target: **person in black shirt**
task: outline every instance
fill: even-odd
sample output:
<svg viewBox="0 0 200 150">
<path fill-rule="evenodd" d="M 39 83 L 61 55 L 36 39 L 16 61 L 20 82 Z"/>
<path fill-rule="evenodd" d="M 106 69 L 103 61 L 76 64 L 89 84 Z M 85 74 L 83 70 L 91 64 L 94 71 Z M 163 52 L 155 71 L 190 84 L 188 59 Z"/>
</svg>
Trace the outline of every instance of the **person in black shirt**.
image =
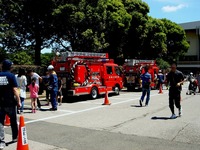
<svg viewBox="0 0 200 150">
<path fill-rule="evenodd" d="M 7 115 L 10 119 L 12 132 L 12 136 L 13 142 L 17 142 L 18 130 L 16 110 L 16 106 L 21 107 L 21 103 L 19 95 L 17 88 L 18 87 L 16 77 L 15 79 L 15 75 L 10 72 L 13 63 L 9 60 L 7 59 L 3 61 L 2 66 L 2 72 L 0 72 L 0 149 L 3 149 L 5 146 L 5 139 L 4 124 L 5 116 Z"/>
<path fill-rule="evenodd" d="M 171 65 L 171 70 L 168 74 L 166 78 L 167 82 L 167 86 L 169 83 L 170 88 L 169 89 L 169 106 L 172 113 L 171 119 L 175 119 L 176 117 L 175 113 L 174 112 L 174 104 L 175 102 L 175 106 L 178 108 L 179 112 L 179 116 L 183 115 L 182 114 L 181 104 L 180 103 L 181 99 L 181 95 L 182 85 L 184 81 L 184 77 L 183 73 L 177 70 L 177 64 L 173 62 Z"/>
</svg>

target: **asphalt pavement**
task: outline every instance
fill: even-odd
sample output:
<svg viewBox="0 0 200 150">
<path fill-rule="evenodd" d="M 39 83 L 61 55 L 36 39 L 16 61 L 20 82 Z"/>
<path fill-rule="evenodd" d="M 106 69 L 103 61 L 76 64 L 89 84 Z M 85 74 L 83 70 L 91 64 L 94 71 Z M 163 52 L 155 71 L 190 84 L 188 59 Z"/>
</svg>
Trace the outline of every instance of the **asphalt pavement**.
<svg viewBox="0 0 200 150">
<path fill-rule="evenodd" d="M 42 109 L 37 111 L 35 114 L 31 113 L 30 104 L 30 100 L 26 99 L 25 106 L 24 115 L 26 126 L 29 146 L 30 150 L 112 150 L 162 150 L 186 150 L 190 149 L 195 150 L 200 150 L 200 112 L 199 108 L 200 104 L 200 94 L 194 95 L 186 95 L 187 88 L 185 83 L 182 93 L 182 98 L 183 116 L 175 119 L 168 119 L 171 115 L 168 105 L 168 90 L 163 89 L 163 94 L 158 94 L 158 90 L 151 90 L 151 97 L 149 107 L 139 107 L 140 92 L 127 92 L 124 89 L 119 96 L 113 96 L 109 95 L 109 100 L 112 105 L 101 105 L 104 101 L 104 97 L 94 100 L 88 100 L 87 97 L 77 97 L 74 103 L 72 98 L 68 98 L 62 105 L 58 107 L 58 111 L 51 111 L 48 109 L 52 106 L 45 106 L 46 102 L 43 95 L 41 98 Z M 10 127 L 6 127 L 6 142 L 11 141 L 11 132 Z M 4 150 L 11 150 L 16 149 L 16 143 L 7 146 Z M 175 113 L 178 113 L 177 108 Z"/>
</svg>

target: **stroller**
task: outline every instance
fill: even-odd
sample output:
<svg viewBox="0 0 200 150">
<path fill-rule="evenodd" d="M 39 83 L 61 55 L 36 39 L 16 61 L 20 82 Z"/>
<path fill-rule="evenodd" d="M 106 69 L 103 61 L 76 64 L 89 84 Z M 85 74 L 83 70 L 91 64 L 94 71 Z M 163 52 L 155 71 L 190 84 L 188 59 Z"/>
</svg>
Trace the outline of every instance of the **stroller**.
<svg viewBox="0 0 200 150">
<path fill-rule="evenodd" d="M 191 79 L 190 83 L 189 84 L 188 90 L 186 94 L 188 95 L 189 93 L 189 95 L 193 94 L 196 95 L 197 86 L 198 84 L 196 79 Z"/>
</svg>

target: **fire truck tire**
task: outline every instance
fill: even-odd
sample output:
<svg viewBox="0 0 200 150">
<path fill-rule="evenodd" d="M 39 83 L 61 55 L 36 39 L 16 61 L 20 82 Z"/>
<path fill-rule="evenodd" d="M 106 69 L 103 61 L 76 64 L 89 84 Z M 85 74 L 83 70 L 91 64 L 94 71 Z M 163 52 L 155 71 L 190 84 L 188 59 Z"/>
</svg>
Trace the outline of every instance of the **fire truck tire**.
<svg viewBox="0 0 200 150">
<path fill-rule="evenodd" d="M 98 89 L 95 87 L 94 86 L 91 90 L 90 96 L 92 99 L 96 99 L 98 96 Z"/>
<path fill-rule="evenodd" d="M 120 89 L 118 85 L 117 84 L 114 88 L 114 91 L 116 95 L 119 95 L 120 93 Z"/>
</svg>

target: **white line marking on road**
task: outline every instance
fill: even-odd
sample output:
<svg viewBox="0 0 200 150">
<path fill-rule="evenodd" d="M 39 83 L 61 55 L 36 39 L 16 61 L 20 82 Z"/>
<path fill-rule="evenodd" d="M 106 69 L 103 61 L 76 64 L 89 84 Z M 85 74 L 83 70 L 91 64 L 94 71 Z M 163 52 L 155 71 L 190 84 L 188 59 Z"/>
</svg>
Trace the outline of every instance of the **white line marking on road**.
<svg viewBox="0 0 200 150">
<path fill-rule="evenodd" d="M 61 117 L 67 116 L 71 115 L 85 112 L 93 110 L 96 110 L 101 108 L 105 108 L 108 106 L 103 105 L 99 106 L 90 108 L 77 111 L 67 113 L 55 116 L 48 117 L 34 120 L 29 121 L 25 122 L 25 124 L 34 123 L 36 122 L 48 120 Z M 113 103 L 112 102 L 111 107 L 112 105 L 116 105 L 125 103 L 136 100 L 139 100 L 140 97 L 135 97 L 137 98 L 129 99 L 124 101 Z M 161 94 L 154 94 L 152 95 L 150 96 L 152 97 L 157 96 Z M 167 94 L 168 93 L 165 93 L 161 95 Z"/>
<path fill-rule="evenodd" d="M 67 110 L 59 109 L 58 110 L 58 111 L 67 112 L 68 113 L 72 113 L 76 111 L 73 111 Z"/>
</svg>

